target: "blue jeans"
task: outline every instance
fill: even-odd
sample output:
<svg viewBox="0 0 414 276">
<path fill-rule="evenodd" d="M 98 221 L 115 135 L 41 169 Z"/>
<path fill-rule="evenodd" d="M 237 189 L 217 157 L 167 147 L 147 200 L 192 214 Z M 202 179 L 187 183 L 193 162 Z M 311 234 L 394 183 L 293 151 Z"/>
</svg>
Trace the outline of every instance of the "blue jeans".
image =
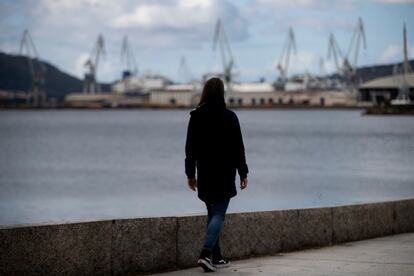
<svg viewBox="0 0 414 276">
<path fill-rule="evenodd" d="M 229 204 L 230 199 L 218 202 L 206 202 L 207 212 L 208 210 L 207 231 L 206 236 L 203 248 L 213 253 L 213 257 L 220 257 L 221 253 L 219 243 L 219 238 L 227 209 Z"/>
</svg>

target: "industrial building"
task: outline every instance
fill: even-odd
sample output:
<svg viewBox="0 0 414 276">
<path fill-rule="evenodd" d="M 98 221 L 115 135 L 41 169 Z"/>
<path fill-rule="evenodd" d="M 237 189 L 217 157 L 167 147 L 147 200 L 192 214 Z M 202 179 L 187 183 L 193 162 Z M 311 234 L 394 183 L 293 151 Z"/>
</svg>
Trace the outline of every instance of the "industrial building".
<svg viewBox="0 0 414 276">
<path fill-rule="evenodd" d="M 261 92 L 252 92 L 248 91 L 230 92 L 227 96 L 227 102 L 229 106 L 236 107 L 262 107 L 285 106 L 325 106 L 329 107 L 340 106 L 353 106 L 356 104 L 355 97 L 349 94 L 338 91 L 300 91 L 290 92 L 273 90 L 275 91 Z"/>
<path fill-rule="evenodd" d="M 183 84 L 167 85 L 164 89 L 154 90 L 149 93 L 149 106 L 168 107 L 189 107 L 197 105 L 200 98 L 201 92 L 201 84 L 197 83 L 192 84 Z"/>
<path fill-rule="evenodd" d="M 167 85 L 173 84 L 171 80 L 165 77 L 160 75 L 147 73 L 140 76 L 130 75 L 125 77 L 121 80 L 112 85 L 112 91 L 118 94 L 122 94 L 130 92 L 148 92 L 153 90 L 157 90 L 164 89 Z"/>
<path fill-rule="evenodd" d="M 226 102 L 229 107 L 262 107 L 291 106 L 295 105 L 302 106 L 325 106 L 329 107 L 338 106 L 356 106 L 356 95 L 349 93 L 345 93 L 341 91 L 280 91 L 275 89 L 272 84 L 263 82 L 264 83 L 246 83 L 234 84 L 226 87 Z M 154 90 L 149 93 L 149 99 L 148 106 L 163 107 L 195 107 L 199 101 L 201 94 L 201 84 L 193 85 L 185 84 L 183 85 L 169 85 L 161 90 Z"/>
<path fill-rule="evenodd" d="M 408 55 L 407 34 L 405 25 L 404 23 L 403 32 L 403 49 L 404 59 L 401 66 L 395 65 L 393 75 L 375 79 L 365 83 L 359 88 L 360 98 L 361 101 L 371 102 L 375 106 L 387 106 L 391 105 L 398 106 L 402 105 L 406 107 L 413 106 L 414 78 L 414 74 L 408 60 Z"/>
<path fill-rule="evenodd" d="M 393 75 L 385 77 L 375 79 L 367 82 L 361 85 L 359 89 L 360 101 L 365 102 L 369 102 L 378 105 L 384 103 L 388 103 L 397 98 L 401 89 L 401 84 L 405 83 L 411 95 L 411 100 L 413 100 L 414 90 L 414 74 L 409 74 L 405 75 Z"/>
<path fill-rule="evenodd" d="M 235 71 L 235 61 L 223 25 L 219 19 L 217 23 L 213 43 L 214 47 L 219 49 L 223 65 L 223 72 L 209 73 L 204 74 L 204 81 L 209 77 L 216 76 L 220 77 L 225 81 L 226 89 L 226 100 L 229 107 L 256 107 L 323 106 L 329 107 L 342 106 L 356 106 L 394 100 L 401 92 L 401 83 L 408 83 L 409 88 L 412 92 L 414 79 L 412 75 L 404 75 L 398 74 L 370 81 L 359 86 L 355 77 L 357 65 L 359 48 L 365 47 L 365 33 L 362 19 L 359 18 L 347 53 L 343 53 L 333 34 L 329 36 L 329 55 L 333 58 L 342 81 L 339 85 L 323 77 L 323 62 L 321 61 L 321 76 L 312 76 L 307 74 L 288 77 L 290 58 L 296 53 L 296 44 L 293 29 L 289 28 L 287 38 L 277 67 L 280 77 L 274 82 L 247 82 L 239 83 L 234 81 Z M 125 37 L 122 48 L 121 54 L 126 66 L 121 80 L 113 84 L 111 94 L 102 94 L 97 91 L 88 91 L 84 90 L 84 94 L 72 94 L 67 96 L 65 100 L 66 106 L 79 107 L 94 106 L 111 107 L 195 107 L 200 99 L 203 83 L 198 81 L 189 81 L 184 84 L 175 84 L 169 79 L 163 76 L 149 73 L 137 75 L 135 59 L 128 43 L 127 37 Z M 103 38 L 99 37 L 90 59 L 91 65 L 90 75 L 96 74 L 100 57 L 104 52 Z M 186 76 L 190 74 L 186 64 L 183 57 L 179 68 L 185 67 Z"/>
</svg>

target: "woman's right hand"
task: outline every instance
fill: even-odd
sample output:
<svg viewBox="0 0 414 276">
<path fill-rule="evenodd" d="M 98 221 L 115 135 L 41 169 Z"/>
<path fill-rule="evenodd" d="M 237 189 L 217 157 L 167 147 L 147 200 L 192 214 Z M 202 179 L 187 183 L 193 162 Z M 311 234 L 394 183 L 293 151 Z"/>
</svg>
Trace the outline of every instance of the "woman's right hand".
<svg viewBox="0 0 414 276">
<path fill-rule="evenodd" d="M 196 179 L 188 179 L 187 182 L 188 185 L 191 190 L 196 191 L 197 186 L 197 182 Z"/>
<path fill-rule="evenodd" d="M 247 177 L 245 178 L 241 178 L 240 181 L 240 187 L 242 190 L 246 188 L 248 183 L 248 181 Z"/>
</svg>

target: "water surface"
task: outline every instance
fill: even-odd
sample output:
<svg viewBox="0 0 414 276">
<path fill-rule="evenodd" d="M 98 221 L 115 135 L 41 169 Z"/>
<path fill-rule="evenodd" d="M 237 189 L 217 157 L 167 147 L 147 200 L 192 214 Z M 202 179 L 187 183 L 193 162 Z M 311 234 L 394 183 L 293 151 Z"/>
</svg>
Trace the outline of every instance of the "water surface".
<svg viewBox="0 0 414 276">
<path fill-rule="evenodd" d="M 80 220 L 192 214 L 204 212 L 204 207 L 193 192 L 186 187 L 186 178 L 184 174 L 184 146 L 189 110 L 68 110 L 64 111 L 0 111 L 0 224 L 54 222 Z M 231 201 L 229 212 L 265 210 L 333 205 L 414 197 L 414 117 L 360 116 L 361 111 L 351 110 L 237 110 L 244 137 L 250 171 L 248 188 Z"/>
</svg>

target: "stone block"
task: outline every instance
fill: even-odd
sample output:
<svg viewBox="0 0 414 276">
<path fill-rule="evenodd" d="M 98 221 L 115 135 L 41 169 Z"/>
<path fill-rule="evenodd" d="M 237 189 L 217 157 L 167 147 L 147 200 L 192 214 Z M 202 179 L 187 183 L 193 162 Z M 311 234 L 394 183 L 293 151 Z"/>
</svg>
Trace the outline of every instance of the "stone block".
<svg viewBox="0 0 414 276">
<path fill-rule="evenodd" d="M 408 200 L 403 200 L 394 202 L 394 219 L 393 232 L 395 233 L 399 233 L 414 232 L 414 202 L 413 198 Z"/>
<path fill-rule="evenodd" d="M 33 226 L 29 226 L 6 229 L 0 229 L 0 275 L 110 275 L 111 271 L 110 264 L 111 226 L 111 221 L 101 221 L 99 222 L 88 222 L 57 225 Z"/>
<path fill-rule="evenodd" d="M 268 211 L 270 212 L 261 212 L 243 213 L 227 214 L 225 219 L 224 226 L 220 240 L 221 248 L 225 257 L 233 259 L 238 259 L 254 255 L 272 254 L 280 251 L 280 240 L 281 224 L 279 212 Z M 196 262 L 205 237 L 206 225 L 207 220 L 206 216 L 188 216 L 188 217 L 178 217 L 178 260 L 177 262 L 179 267 L 195 266 Z"/>
<path fill-rule="evenodd" d="M 290 251 L 299 250 L 307 248 L 325 246 L 331 244 L 332 234 L 332 212 L 331 208 L 327 207 L 325 208 L 293 209 L 277 211 L 280 213 L 280 220 L 283 222 L 281 236 L 281 250 L 285 252 Z"/>
<path fill-rule="evenodd" d="M 196 265 L 197 260 L 199 256 L 203 243 L 205 237 L 207 221 L 207 216 L 186 216 L 182 217 L 177 217 L 177 265 L 180 267 L 187 267 Z"/>
<path fill-rule="evenodd" d="M 176 237 L 177 223 L 177 218 L 173 217 L 162 217 L 158 218 L 146 218 L 132 219 L 114 220 L 112 227 L 112 242 L 111 246 L 112 258 L 111 262 L 113 275 L 128 275 L 145 272 L 150 272 L 176 268 L 176 261 L 177 255 L 176 247 L 177 241 Z"/>
<path fill-rule="evenodd" d="M 299 249 L 327 246 L 331 244 L 332 240 L 332 208 L 312 208 L 310 209 L 303 209 L 299 210 L 299 218 L 298 233 Z"/>
<path fill-rule="evenodd" d="M 293 209 L 288 210 L 284 210 L 276 211 L 279 213 L 281 224 L 281 230 L 279 234 L 280 237 L 281 251 L 291 251 L 296 250 L 300 248 L 300 244 L 299 221 L 299 210 Z"/>
<path fill-rule="evenodd" d="M 281 219 L 280 212 L 274 211 L 268 211 L 264 212 L 239 213 L 227 215 L 221 241 L 221 246 L 223 253 L 226 257 L 236 259 L 243 258 L 254 255 L 258 255 L 273 254 L 279 252 L 281 248 L 280 239 L 281 241 L 281 230 L 283 226 L 283 222 Z"/>
<path fill-rule="evenodd" d="M 394 204 L 391 202 L 386 203 L 378 203 L 355 205 L 332 207 L 333 217 L 333 242 L 338 243 L 372 238 L 392 234 L 393 222 L 393 208 Z"/>
</svg>

